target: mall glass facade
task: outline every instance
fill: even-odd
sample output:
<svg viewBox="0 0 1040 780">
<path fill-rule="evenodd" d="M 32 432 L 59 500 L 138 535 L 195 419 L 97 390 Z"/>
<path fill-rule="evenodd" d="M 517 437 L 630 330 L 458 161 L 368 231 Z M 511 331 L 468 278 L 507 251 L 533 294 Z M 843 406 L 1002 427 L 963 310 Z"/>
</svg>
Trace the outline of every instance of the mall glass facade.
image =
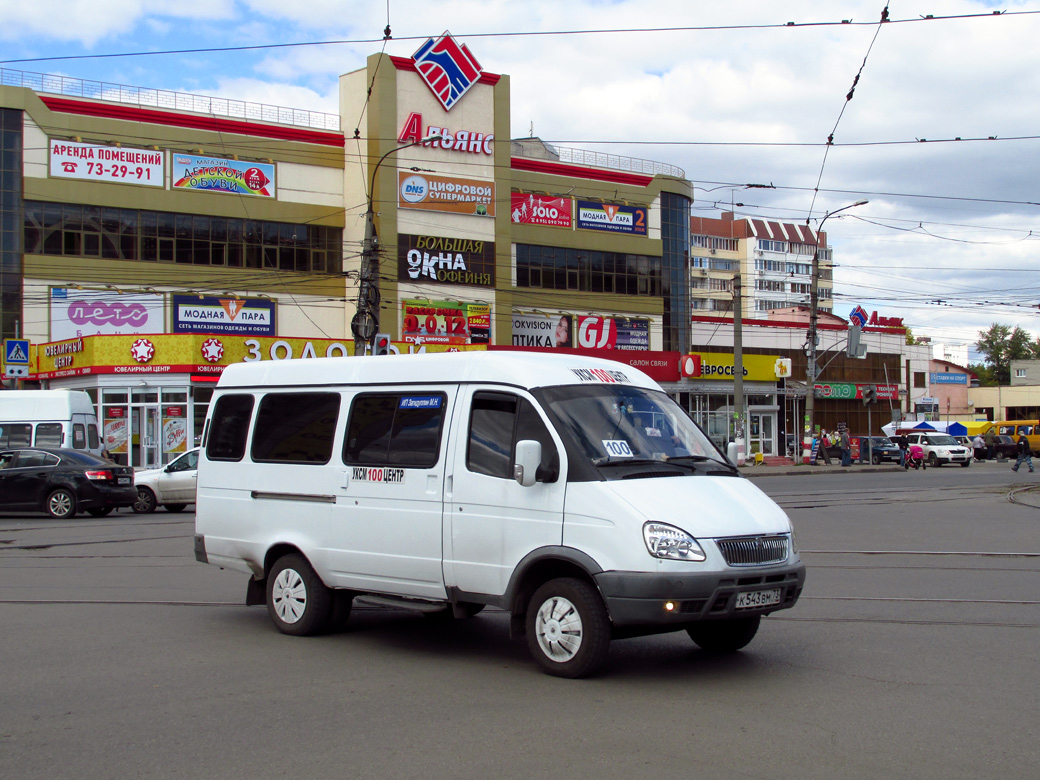
<svg viewBox="0 0 1040 780">
<path fill-rule="evenodd" d="M 11 338 L 23 335 L 21 326 L 22 302 L 21 215 L 22 209 L 23 128 L 22 111 L 13 109 L 0 109 L 0 330 L 3 338 Z"/>
</svg>

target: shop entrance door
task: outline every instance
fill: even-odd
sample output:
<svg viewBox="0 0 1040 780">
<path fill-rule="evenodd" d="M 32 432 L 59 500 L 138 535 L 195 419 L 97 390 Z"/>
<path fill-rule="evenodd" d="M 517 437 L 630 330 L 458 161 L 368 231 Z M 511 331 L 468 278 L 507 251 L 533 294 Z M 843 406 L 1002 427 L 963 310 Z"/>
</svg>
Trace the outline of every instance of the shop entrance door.
<svg viewBox="0 0 1040 780">
<path fill-rule="evenodd" d="M 749 430 L 748 434 L 749 452 L 754 453 L 760 452 L 764 455 L 775 455 L 775 441 L 776 413 L 751 413 L 749 417 Z"/>
<path fill-rule="evenodd" d="M 160 467 L 159 446 L 160 439 L 158 407 L 153 405 L 131 407 L 132 434 L 131 441 L 131 465 L 136 468 L 148 469 Z"/>
</svg>

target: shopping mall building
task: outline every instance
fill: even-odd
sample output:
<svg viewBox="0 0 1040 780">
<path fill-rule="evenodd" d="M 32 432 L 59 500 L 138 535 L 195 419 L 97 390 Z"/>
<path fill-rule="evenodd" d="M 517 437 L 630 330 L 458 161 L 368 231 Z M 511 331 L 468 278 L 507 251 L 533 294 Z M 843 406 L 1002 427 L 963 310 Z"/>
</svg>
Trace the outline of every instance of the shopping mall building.
<svg viewBox="0 0 1040 780">
<path fill-rule="evenodd" d="M 490 52 L 473 52 L 446 36 L 428 41 L 411 58 L 372 55 L 363 69 L 341 76 L 338 116 L 0 69 L 0 320 L 4 337 L 31 341 L 30 377 L 22 385 L 87 390 L 95 399 L 117 459 L 140 467 L 166 462 L 198 438 L 216 377 L 231 362 L 354 354 L 375 333 L 388 335 L 392 351 L 517 347 L 606 349 L 666 381 L 679 380 L 678 356 L 690 343 L 688 258 L 692 188 L 680 168 L 648 161 L 553 147 L 535 138 L 510 140 L 510 77 L 482 70 Z"/>
</svg>

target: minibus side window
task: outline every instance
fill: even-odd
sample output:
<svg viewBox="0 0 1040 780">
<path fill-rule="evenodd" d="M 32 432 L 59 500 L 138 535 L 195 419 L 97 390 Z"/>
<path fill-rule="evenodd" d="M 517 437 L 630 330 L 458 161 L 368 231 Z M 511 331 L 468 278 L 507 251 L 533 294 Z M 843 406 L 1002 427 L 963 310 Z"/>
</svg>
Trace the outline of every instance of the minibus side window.
<svg viewBox="0 0 1040 780">
<path fill-rule="evenodd" d="M 213 412 L 212 430 L 207 447 L 207 457 L 212 460 L 240 461 L 244 456 L 250 420 L 254 403 L 253 395 L 224 395 L 219 398 Z"/>
<path fill-rule="evenodd" d="M 446 401 L 444 393 L 420 393 L 380 393 L 360 394 L 353 401 L 344 442 L 343 459 L 347 465 L 426 467 L 433 467 L 438 462 Z"/>
<path fill-rule="evenodd" d="M 86 446 L 86 430 L 84 424 L 80 423 L 75 423 L 73 426 L 73 449 L 84 449 Z"/>
<path fill-rule="evenodd" d="M 545 482 L 555 482 L 559 470 L 557 450 L 546 426 L 531 403 L 519 397 L 497 392 L 479 392 L 474 394 L 470 418 L 470 431 L 467 449 L 467 468 L 473 472 L 512 480 L 516 441 L 535 440 L 542 444 L 542 456 L 536 479 Z"/>
<path fill-rule="evenodd" d="M 94 423 L 89 424 L 87 429 L 88 435 L 88 449 L 95 450 L 99 448 L 100 444 L 98 429 Z"/>
<path fill-rule="evenodd" d="M 31 442 L 32 428 L 31 424 L 7 424 L 0 427 L 0 447 L 10 448 L 31 446 Z"/>
<path fill-rule="evenodd" d="M 339 393 L 271 393 L 262 398 L 257 412 L 251 448 L 252 461 L 306 464 L 326 464 L 330 461 L 340 405 Z"/>
<path fill-rule="evenodd" d="M 51 447 L 60 448 L 62 445 L 62 427 L 61 423 L 41 423 L 36 426 L 35 439 L 35 446 L 40 447 Z"/>
</svg>

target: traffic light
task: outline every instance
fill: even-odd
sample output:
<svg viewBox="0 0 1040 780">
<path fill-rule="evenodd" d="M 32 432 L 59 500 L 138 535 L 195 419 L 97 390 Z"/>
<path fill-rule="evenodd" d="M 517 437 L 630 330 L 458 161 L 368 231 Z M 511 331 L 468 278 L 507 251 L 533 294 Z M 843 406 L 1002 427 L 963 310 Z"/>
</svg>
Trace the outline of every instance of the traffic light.
<svg viewBox="0 0 1040 780">
<path fill-rule="evenodd" d="M 372 355 L 377 356 L 390 354 L 391 342 L 391 338 L 390 334 L 384 333 L 376 333 L 373 342 Z"/>
<path fill-rule="evenodd" d="M 872 385 L 863 386 L 862 395 L 863 404 L 868 405 L 877 401 L 877 391 L 876 386 Z"/>
</svg>

